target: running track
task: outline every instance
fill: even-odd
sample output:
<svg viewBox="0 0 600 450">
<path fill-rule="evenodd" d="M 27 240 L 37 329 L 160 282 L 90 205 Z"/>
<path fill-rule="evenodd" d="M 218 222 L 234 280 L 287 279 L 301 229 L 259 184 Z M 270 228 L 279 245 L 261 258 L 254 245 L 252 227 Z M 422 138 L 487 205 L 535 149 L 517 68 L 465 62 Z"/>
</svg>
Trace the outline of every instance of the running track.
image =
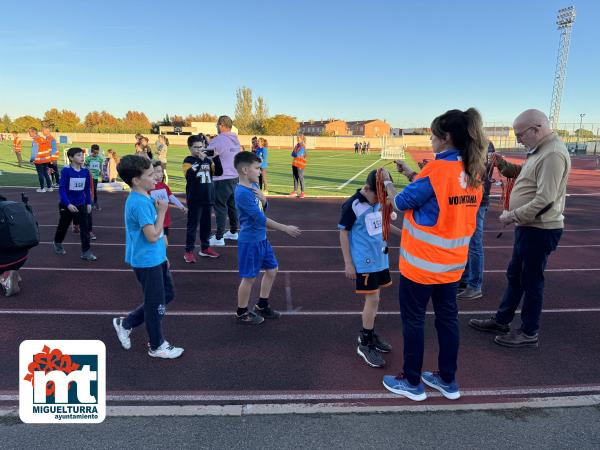
<svg viewBox="0 0 600 450">
<path fill-rule="evenodd" d="M 352 290 L 352 283 L 344 278 L 336 227 L 341 199 L 272 199 L 269 214 L 272 219 L 301 226 L 305 233 L 295 240 L 275 231 L 268 234 L 280 262 L 280 271 L 271 296 L 272 305 L 288 313 L 281 320 L 254 327 L 232 324 L 238 282 L 235 246 L 222 248 L 222 258 L 186 265 L 182 260 L 185 220 L 178 211 L 172 211 L 173 221 L 169 253 L 177 294 L 163 323 L 166 339 L 185 348 L 184 357 L 174 361 L 152 361 L 144 351 L 146 336 L 144 328 L 135 329 L 131 351 L 123 351 L 115 337 L 110 318 L 139 304 L 141 291 L 130 269 L 123 263 L 124 233 L 121 214 L 125 195 L 101 193 L 102 211 L 93 215 L 98 239 L 92 246 L 99 259 L 95 264 L 80 261 L 78 237 L 69 233 L 66 243 L 67 256 L 54 256 L 50 246 L 57 221 L 56 194 L 40 194 L 27 190 L 40 226 L 43 244 L 33 250 L 23 272 L 23 291 L 16 297 L 0 299 L 0 404 L 15 405 L 18 399 L 18 346 L 23 339 L 101 339 L 107 346 L 107 392 L 110 405 L 289 403 L 332 403 L 370 405 L 403 405 L 411 402 L 388 393 L 380 384 L 383 374 L 401 372 L 402 342 L 397 296 L 397 271 L 393 288 L 384 291 L 376 329 L 395 346 L 384 369 L 369 369 L 355 353 L 362 303 Z M 479 333 L 467 327 L 468 319 L 492 314 L 505 287 L 504 271 L 511 254 L 513 231 L 508 229 L 497 239 L 499 207 L 495 201 L 488 212 L 485 237 L 486 267 L 483 299 L 460 302 L 461 346 L 458 375 L 463 393 L 460 403 L 507 402 L 541 397 L 600 394 L 600 342 L 597 325 L 600 320 L 600 176 L 600 172 L 574 169 L 571 179 L 566 215 L 567 227 L 557 251 L 550 257 L 539 349 L 510 350 L 493 344 L 493 336 Z M 424 370 L 436 369 L 436 337 L 431 314 L 427 319 Z M 392 240 L 391 269 L 397 269 L 398 241 Z M 22 189 L 1 189 L 5 196 L 16 200 Z M 427 403 L 449 403 L 432 392 Z"/>
</svg>

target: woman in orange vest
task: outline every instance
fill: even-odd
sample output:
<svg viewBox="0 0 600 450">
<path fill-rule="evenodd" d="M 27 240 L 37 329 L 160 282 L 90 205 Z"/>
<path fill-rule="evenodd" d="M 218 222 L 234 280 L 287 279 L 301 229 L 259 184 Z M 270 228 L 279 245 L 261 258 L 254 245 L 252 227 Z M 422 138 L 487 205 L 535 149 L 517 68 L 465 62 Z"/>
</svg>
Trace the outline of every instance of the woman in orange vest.
<svg viewBox="0 0 600 450">
<path fill-rule="evenodd" d="M 388 390 L 416 401 L 425 400 L 426 396 L 423 383 L 439 391 L 448 399 L 459 399 L 460 393 L 456 377 L 459 337 L 458 311 L 456 299 L 458 284 L 467 262 L 469 242 L 475 230 L 477 212 L 482 199 L 482 176 L 484 172 L 487 144 L 479 112 L 472 108 L 465 111 L 450 110 L 432 121 L 431 145 L 436 158 L 425 166 L 418 175 L 403 162 L 396 162 L 399 172 L 404 174 L 411 183 L 398 194 L 388 176 L 383 177 L 389 199 L 393 199 L 394 208 L 404 212 L 399 264 L 400 274 L 399 302 L 403 327 L 404 349 L 403 373 L 398 377 L 390 375 L 384 377 L 383 384 Z M 422 372 L 426 309 L 430 298 L 432 299 L 439 347 L 438 372 Z"/>
<path fill-rule="evenodd" d="M 29 135 L 32 139 L 32 150 L 30 162 L 34 163 L 38 176 L 40 187 L 36 192 L 52 192 L 53 190 L 51 181 L 48 172 L 49 164 L 51 161 L 51 143 L 45 139 L 38 135 L 38 130 L 32 126 L 29 130 Z M 47 188 L 44 187 L 44 182 L 46 182 Z"/>
<path fill-rule="evenodd" d="M 307 162 L 306 158 L 307 156 L 305 146 L 305 138 L 302 134 L 297 137 L 298 142 L 294 148 L 291 154 L 293 158 L 292 165 L 292 170 L 294 182 L 294 191 L 290 192 L 290 196 L 296 196 L 299 198 L 304 198 L 304 172 Z M 300 187 L 300 191 L 298 194 L 298 187 Z"/>
</svg>

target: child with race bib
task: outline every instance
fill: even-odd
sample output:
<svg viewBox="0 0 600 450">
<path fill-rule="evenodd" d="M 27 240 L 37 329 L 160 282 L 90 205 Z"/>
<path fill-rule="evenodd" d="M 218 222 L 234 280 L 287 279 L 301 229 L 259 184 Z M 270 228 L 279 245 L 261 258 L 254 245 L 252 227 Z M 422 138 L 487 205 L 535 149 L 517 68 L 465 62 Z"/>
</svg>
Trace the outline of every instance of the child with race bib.
<svg viewBox="0 0 600 450">
<path fill-rule="evenodd" d="M 155 181 L 156 183 L 154 189 L 150 190 L 149 193 L 150 197 L 155 200 L 160 200 L 164 201 L 186 213 L 187 209 L 171 191 L 168 185 L 164 181 L 164 170 L 161 161 L 153 161 L 152 164 L 154 172 Z M 168 209 L 166 210 L 163 229 L 165 245 L 168 246 L 169 227 L 171 223 L 171 218 Z"/>
<path fill-rule="evenodd" d="M 93 188 L 93 208 L 99 211 L 100 209 L 98 201 L 98 191 L 97 187 L 101 174 L 101 170 L 104 163 L 104 157 L 99 154 L 100 148 L 98 144 L 93 144 L 90 149 L 91 151 L 91 155 L 88 155 L 85 159 L 85 165 L 89 170 L 92 176 Z"/>
</svg>

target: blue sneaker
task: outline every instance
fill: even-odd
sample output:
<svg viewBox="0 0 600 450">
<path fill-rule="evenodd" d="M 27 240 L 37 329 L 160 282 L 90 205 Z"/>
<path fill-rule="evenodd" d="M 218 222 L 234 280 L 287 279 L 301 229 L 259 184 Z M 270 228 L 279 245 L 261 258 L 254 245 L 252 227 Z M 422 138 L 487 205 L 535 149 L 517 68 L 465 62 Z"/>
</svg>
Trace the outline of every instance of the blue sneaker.
<svg viewBox="0 0 600 450">
<path fill-rule="evenodd" d="M 386 375 L 383 379 L 383 386 L 388 390 L 396 394 L 404 396 L 415 401 L 424 401 L 427 397 L 425 392 L 423 383 L 419 383 L 419 385 L 415 386 L 408 382 L 408 380 L 402 375 L 397 377 L 392 375 Z"/>
<path fill-rule="evenodd" d="M 451 400 L 455 400 L 460 398 L 460 393 L 459 389 L 458 384 L 455 380 L 450 383 L 445 383 L 438 373 L 427 372 L 423 372 L 421 378 L 424 383 L 430 387 L 435 389 L 442 393 L 444 397 Z"/>
</svg>

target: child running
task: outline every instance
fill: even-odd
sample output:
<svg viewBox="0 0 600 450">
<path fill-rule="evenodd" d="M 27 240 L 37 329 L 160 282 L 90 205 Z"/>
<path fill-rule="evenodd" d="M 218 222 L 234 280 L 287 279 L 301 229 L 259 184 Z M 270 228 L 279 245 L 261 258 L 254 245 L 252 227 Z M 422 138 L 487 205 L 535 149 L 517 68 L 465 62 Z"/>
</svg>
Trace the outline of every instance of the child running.
<svg viewBox="0 0 600 450">
<path fill-rule="evenodd" d="M 378 310 L 380 295 L 380 289 L 392 285 L 389 269 L 388 255 L 384 251 L 386 244 L 382 236 L 382 220 L 381 207 L 377 200 L 376 175 L 377 171 L 373 170 L 369 174 L 363 187 L 359 190 L 342 205 L 341 217 L 338 226 L 340 233 L 340 243 L 345 265 L 345 276 L 352 280 L 356 280 L 356 294 L 365 294 L 365 302 L 362 314 L 362 329 L 358 338 L 357 354 L 371 367 L 382 367 L 386 364 L 381 353 L 387 353 L 391 351 L 392 347 L 375 333 L 374 324 Z M 389 230 L 400 236 L 402 231 L 392 225 Z"/>
<path fill-rule="evenodd" d="M 56 254 L 64 255 L 66 252 L 62 244 L 70 224 L 76 216 L 79 225 L 81 244 L 81 259 L 94 262 L 98 258 L 92 253 L 90 243 L 89 218 L 91 211 L 91 196 L 90 175 L 88 170 L 82 167 L 84 160 L 83 151 L 80 147 L 69 148 L 67 154 L 70 164 L 62 169 L 60 178 L 59 189 L 60 202 L 59 207 L 60 217 L 54 238 L 53 247 Z"/>
<path fill-rule="evenodd" d="M 147 192 L 155 187 L 154 170 L 149 159 L 143 156 L 127 155 L 122 158 L 117 168 L 120 178 L 132 188 L 126 200 L 124 216 L 126 227 L 126 239 L 125 260 L 132 268 L 142 288 L 145 301 L 126 317 L 113 318 L 113 325 L 123 349 L 129 350 L 131 346 L 130 336 L 132 329 L 144 323 L 149 337 L 149 356 L 157 358 L 173 359 L 182 355 L 184 349 L 170 345 L 162 336 L 161 321 L 166 312 L 166 305 L 174 299 L 174 287 L 166 256 L 166 248 L 164 241 L 163 225 L 168 203 L 162 200 L 153 200 Z"/>
<path fill-rule="evenodd" d="M 188 208 L 186 244 L 184 259 L 186 263 L 196 263 L 194 252 L 196 233 L 198 226 L 201 244 L 200 257 L 216 258 L 221 255 L 209 247 L 211 224 L 211 211 L 215 201 L 215 190 L 212 177 L 223 175 L 223 170 L 219 156 L 208 156 L 207 150 L 208 140 L 203 133 L 189 137 L 187 143 L 191 154 L 184 159 L 182 167 L 186 182 L 186 200 Z"/>
<path fill-rule="evenodd" d="M 101 209 L 98 202 L 98 190 L 97 188 L 101 173 L 101 170 L 104 163 L 104 157 L 100 155 L 100 147 L 96 144 L 92 144 L 90 148 L 91 154 L 85 158 L 85 165 L 90 171 L 92 175 L 93 185 L 93 208 L 98 211 L 102 210 Z"/>
<path fill-rule="evenodd" d="M 161 161 L 153 161 L 152 164 L 154 172 L 154 178 L 156 183 L 154 189 L 150 190 L 149 193 L 150 197 L 155 200 L 161 200 L 173 205 L 185 213 L 187 212 L 187 209 L 171 191 L 168 185 L 163 182 L 164 178 L 164 170 Z M 171 218 L 168 209 L 166 210 L 163 228 L 165 245 L 168 246 L 169 227 L 171 223 Z"/>
<path fill-rule="evenodd" d="M 283 232 L 294 238 L 301 234 L 300 229 L 295 226 L 281 224 L 266 217 L 263 211 L 267 209 L 267 198 L 259 188 L 258 181 L 260 173 L 261 159 L 251 152 L 239 152 L 234 159 L 234 165 L 239 175 L 239 183 L 235 190 L 235 200 L 241 227 L 238 240 L 238 262 L 241 281 L 238 291 L 238 305 L 235 321 L 241 324 L 261 324 L 265 318 L 276 319 L 280 317 L 280 313 L 271 308 L 268 301 L 269 295 L 278 270 L 278 264 L 271 246 L 266 236 L 266 227 Z M 266 269 L 261 281 L 259 300 L 253 311 L 249 311 L 248 307 L 251 290 L 257 276 L 261 269 Z"/>
</svg>

